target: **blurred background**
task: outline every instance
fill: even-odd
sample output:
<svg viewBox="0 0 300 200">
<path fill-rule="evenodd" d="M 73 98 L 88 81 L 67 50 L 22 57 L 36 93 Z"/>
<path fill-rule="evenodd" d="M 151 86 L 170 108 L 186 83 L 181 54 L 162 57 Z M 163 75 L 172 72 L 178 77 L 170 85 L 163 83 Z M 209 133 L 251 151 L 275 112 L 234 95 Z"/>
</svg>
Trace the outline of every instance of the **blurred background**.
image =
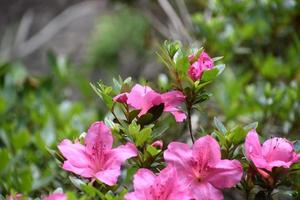
<svg viewBox="0 0 300 200">
<path fill-rule="evenodd" d="M 180 40 L 184 45 L 203 46 L 212 57 L 223 56 L 227 67 L 223 75 L 211 86 L 210 91 L 213 95 L 201 108 L 193 118 L 195 127 L 200 134 L 213 130 L 213 119 L 216 115 L 229 127 L 238 124 L 246 124 L 257 121 L 259 131 L 264 137 L 279 136 L 295 139 L 299 138 L 300 126 L 300 2 L 296 0 L 211 0 L 207 1 L 195 0 L 84 0 L 54 0 L 50 1 L 30 0 L 0 0 L 0 7 L 0 181 L 0 194 L 5 195 L 13 191 L 25 193 L 33 197 L 48 193 L 58 187 L 68 188 L 70 183 L 66 173 L 62 172 L 52 155 L 58 142 L 63 138 L 76 138 L 94 121 L 102 119 L 107 111 L 88 83 L 101 79 L 107 84 L 111 83 L 112 78 L 120 75 L 124 78 L 131 76 L 135 80 L 145 79 L 156 83 L 156 88 L 164 88 L 168 81 L 163 68 L 155 53 L 162 42 L 167 39 Z M 168 131 L 180 139 L 181 131 L 174 129 Z"/>
</svg>

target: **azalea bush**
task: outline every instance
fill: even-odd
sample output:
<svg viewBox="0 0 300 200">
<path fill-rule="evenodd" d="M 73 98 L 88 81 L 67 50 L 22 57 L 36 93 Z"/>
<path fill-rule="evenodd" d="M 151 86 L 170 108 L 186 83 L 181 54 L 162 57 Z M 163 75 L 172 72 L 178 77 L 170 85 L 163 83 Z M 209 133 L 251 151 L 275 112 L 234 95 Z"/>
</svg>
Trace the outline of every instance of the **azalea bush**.
<svg viewBox="0 0 300 200">
<path fill-rule="evenodd" d="M 170 42 L 166 41 L 158 52 L 159 57 L 164 65 L 171 83 L 159 88 L 154 84 L 145 81 L 135 82 L 130 78 L 123 80 L 122 78 L 114 79 L 113 86 L 107 86 L 101 81 L 90 85 L 99 96 L 109 111 L 102 120 L 92 122 L 86 132 L 76 134 L 72 137 L 63 138 L 59 143 L 56 150 L 51 151 L 61 170 L 67 172 L 70 186 L 64 188 L 64 183 L 47 198 L 44 194 L 41 198 L 49 200 L 58 199 L 72 199 L 141 200 L 145 199 L 154 200 L 174 200 L 178 199 L 195 200 L 213 200 L 224 199 L 224 192 L 233 191 L 245 199 L 296 199 L 300 197 L 298 192 L 299 182 L 294 174 L 299 175 L 299 167 L 300 154 L 296 153 L 299 144 L 284 138 L 275 137 L 266 139 L 261 145 L 257 130 L 257 121 L 250 124 L 240 124 L 233 127 L 226 127 L 216 116 L 211 124 L 215 127 L 212 132 L 200 131 L 195 131 L 193 117 L 198 114 L 204 102 L 209 100 L 212 94 L 208 90 L 208 86 L 221 76 L 225 66 L 222 62 L 222 57 L 212 57 L 202 48 L 190 48 L 182 45 L 178 42 Z M 26 193 L 17 193 L 23 191 L 11 191 L 9 199 L 18 199 L 27 198 Z M 172 133 L 173 129 L 181 133 Z"/>
</svg>

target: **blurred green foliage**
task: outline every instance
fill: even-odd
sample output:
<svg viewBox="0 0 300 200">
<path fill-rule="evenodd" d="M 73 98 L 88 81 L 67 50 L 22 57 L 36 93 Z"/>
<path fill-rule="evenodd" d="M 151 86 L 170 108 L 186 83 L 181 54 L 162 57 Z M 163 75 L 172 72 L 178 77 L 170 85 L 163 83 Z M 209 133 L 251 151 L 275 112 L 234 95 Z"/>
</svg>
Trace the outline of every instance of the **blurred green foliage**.
<svg viewBox="0 0 300 200">
<path fill-rule="evenodd" d="M 70 65 L 64 57 L 57 57 L 52 54 L 49 57 L 52 69 L 52 72 L 47 75 L 40 77 L 35 77 L 29 74 L 25 66 L 16 62 L 0 64 L 0 167 L 0 193 L 5 195 L 14 191 L 23 193 L 33 196 L 38 196 L 42 193 L 47 194 L 55 188 L 62 186 L 64 174 L 51 154 L 52 148 L 56 149 L 56 145 L 64 138 L 73 138 L 85 130 L 91 122 L 96 120 L 98 115 L 97 110 L 89 108 L 89 106 L 78 100 L 70 100 L 66 99 L 70 84 L 74 77 L 70 71 Z"/>
<path fill-rule="evenodd" d="M 225 121 L 240 121 L 244 122 L 259 121 L 259 128 L 264 128 L 266 133 L 280 135 L 285 134 L 296 135 L 300 130 L 299 124 L 300 114 L 299 110 L 300 92 L 299 86 L 300 80 L 300 59 L 299 55 L 300 49 L 300 32 L 299 28 L 300 16 L 300 6 L 299 1 L 272 0 L 258 1 L 247 1 L 218 0 L 205 2 L 194 1 L 192 18 L 196 29 L 195 34 L 200 40 L 204 42 L 204 46 L 211 55 L 223 55 L 227 68 L 220 81 L 215 84 L 213 93 L 215 97 L 216 104 L 220 109 L 219 114 L 224 114 Z"/>
<path fill-rule="evenodd" d="M 101 15 L 95 26 L 95 30 L 92 33 L 88 48 L 87 61 L 88 65 L 95 67 L 100 67 L 106 69 L 113 69 L 117 68 L 120 64 L 120 60 L 119 58 L 120 54 L 128 54 L 133 53 L 138 58 L 144 55 L 146 51 L 145 44 L 145 38 L 147 37 L 148 25 L 142 14 L 134 10 L 127 6 L 119 4 L 115 10 L 111 11 L 113 13 Z"/>
</svg>

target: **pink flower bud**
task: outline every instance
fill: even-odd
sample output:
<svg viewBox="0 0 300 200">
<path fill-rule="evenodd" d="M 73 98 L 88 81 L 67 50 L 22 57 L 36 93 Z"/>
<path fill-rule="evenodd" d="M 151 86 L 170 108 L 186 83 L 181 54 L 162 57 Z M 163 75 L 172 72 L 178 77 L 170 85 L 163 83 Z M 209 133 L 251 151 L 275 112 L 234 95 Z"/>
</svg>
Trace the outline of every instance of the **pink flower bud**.
<svg viewBox="0 0 300 200">
<path fill-rule="evenodd" d="M 163 147 L 163 141 L 162 140 L 158 140 L 154 142 L 150 145 L 158 149 L 162 149 Z"/>
<path fill-rule="evenodd" d="M 191 65 L 188 71 L 188 74 L 194 81 L 199 80 L 200 80 L 204 71 L 212 69 L 214 65 L 213 61 L 206 52 L 203 51 L 199 57 L 199 59 Z M 190 54 L 189 58 L 190 62 L 193 57 Z"/>
<path fill-rule="evenodd" d="M 113 98 L 114 101 L 117 102 L 122 103 L 126 103 L 128 98 L 127 94 L 128 96 L 128 93 L 122 93 L 118 95 Z"/>
</svg>

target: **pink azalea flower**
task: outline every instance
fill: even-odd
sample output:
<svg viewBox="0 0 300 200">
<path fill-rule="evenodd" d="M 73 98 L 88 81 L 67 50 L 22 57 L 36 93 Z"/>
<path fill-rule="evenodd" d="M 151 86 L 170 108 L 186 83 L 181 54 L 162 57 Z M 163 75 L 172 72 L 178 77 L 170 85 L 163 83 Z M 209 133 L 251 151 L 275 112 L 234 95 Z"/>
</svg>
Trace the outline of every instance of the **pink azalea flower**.
<svg viewBox="0 0 300 200">
<path fill-rule="evenodd" d="M 179 91 L 172 91 L 162 94 L 160 94 L 153 90 L 149 87 L 136 84 L 129 93 L 124 93 L 117 95 L 114 99 L 115 102 L 119 102 L 123 103 L 126 101 L 128 105 L 129 105 L 135 109 L 140 110 L 140 112 L 138 116 L 141 116 L 145 114 L 149 111 L 149 109 L 162 103 L 164 103 L 164 112 L 170 112 L 175 118 L 177 122 L 182 122 L 185 118 L 186 120 L 186 116 L 184 112 L 177 107 L 184 102 L 185 98 L 185 96 Z"/>
<path fill-rule="evenodd" d="M 168 166 L 160 172 L 157 176 L 151 171 L 147 169 L 139 169 L 137 173 L 135 174 L 133 183 L 134 185 L 134 191 L 125 195 L 125 200 L 192 200 L 192 197 L 189 192 L 187 185 L 183 184 L 178 178 L 175 168 Z"/>
<path fill-rule="evenodd" d="M 91 125 L 85 138 L 85 145 L 83 145 L 78 142 L 73 143 L 67 139 L 63 140 L 58 146 L 58 148 L 62 154 L 66 159 L 63 165 L 63 169 L 69 171 L 86 178 L 96 178 L 106 184 L 110 186 L 116 184 L 118 178 L 120 174 L 120 168 L 123 163 L 128 159 L 137 155 L 137 150 L 135 146 L 131 143 L 127 143 L 126 145 L 121 145 L 116 148 L 112 148 L 113 138 L 110 129 L 102 122 L 96 122 Z"/>
<path fill-rule="evenodd" d="M 281 167 L 288 168 L 294 163 L 298 162 L 300 159 L 300 155 L 295 152 L 293 144 L 289 141 L 284 138 L 273 138 L 265 141 L 261 147 L 258 135 L 255 130 L 251 130 L 248 134 L 246 138 L 245 144 L 246 156 L 248 159 L 252 161 L 257 168 L 265 169 L 271 172 L 273 167 Z"/>
<path fill-rule="evenodd" d="M 218 200 L 223 199 L 223 195 L 220 189 L 233 187 L 240 181 L 243 173 L 242 167 L 239 161 L 235 160 L 222 160 L 221 157 L 220 147 L 216 140 L 210 136 L 204 136 L 196 141 L 191 149 L 187 144 L 178 142 L 173 142 L 169 144 L 168 149 L 164 153 L 164 157 L 167 163 L 173 165 L 177 169 L 177 173 L 186 184 L 190 186 L 191 192 L 193 193 L 196 200 Z"/>
<path fill-rule="evenodd" d="M 63 193 L 54 193 L 42 199 L 45 200 L 67 200 L 67 198 L 65 194 Z"/>
<path fill-rule="evenodd" d="M 212 69 L 214 65 L 214 63 L 213 61 L 206 52 L 202 51 L 201 56 L 200 54 L 199 59 L 190 66 L 188 72 L 189 75 L 194 81 L 199 80 L 200 80 L 204 71 Z"/>
</svg>

